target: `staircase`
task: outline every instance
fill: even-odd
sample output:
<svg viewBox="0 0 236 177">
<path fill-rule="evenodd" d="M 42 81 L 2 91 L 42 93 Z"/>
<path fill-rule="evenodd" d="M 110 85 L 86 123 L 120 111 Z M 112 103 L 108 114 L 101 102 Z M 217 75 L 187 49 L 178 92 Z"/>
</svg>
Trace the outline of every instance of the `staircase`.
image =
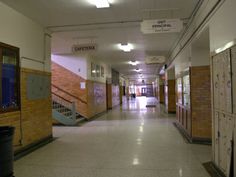
<svg viewBox="0 0 236 177">
<path fill-rule="evenodd" d="M 70 102 L 72 101 L 67 100 L 60 96 L 54 93 L 52 93 L 52 108 L 53 118 L 60 123 L 67 126 L 72 126 L 76 125 L 80 122 L 86 120 L 80 114 L 76 112 L 75 102 Z"/>
</svg>

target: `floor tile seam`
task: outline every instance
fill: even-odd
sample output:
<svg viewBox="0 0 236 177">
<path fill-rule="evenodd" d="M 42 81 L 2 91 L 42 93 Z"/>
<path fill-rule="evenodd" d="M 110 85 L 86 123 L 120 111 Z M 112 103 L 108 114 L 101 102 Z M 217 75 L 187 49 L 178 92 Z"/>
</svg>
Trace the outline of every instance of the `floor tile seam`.
<svg viewBox="0 0 236 177">
<path fill-rule="evenodd" d="M 73 169 L 77 168 L 82 169 L 106 169 L 121 170 L 130 169 L 147 170 L 179 170 L 179 168 L 175 167 L 176 168 L 170 167 L 172 168 L 159 168 L 157 167 L 147 168 L 139 166 L 134 166 L 120 167 L 105 167 L 106 163 L 107 162 L 103 162 L 100 167 L 88 167 L 82 166 L 84 167 L 79 166 L 75 166 L 61 165 L 49 165 L 47 164 L 45 165 L 37 163 L 25 164 L 20 164 L 16 166 L 21 167 L 25 167 L 29 166 L 33 167 L 37 167 L 37 168 L 41 167 L 62 168 L 69 168 Z M 181 169 L 186 170 L 200 170 L 204 169 L 203 167 L 199 168 L 195 167 L 194 168 L 185 166 L 183 167 L 181 167 Z"/>
<path fill-rule="evenodd" d="M 100 167 L 86 167 L 74 166 L 58 165 L 50 165 L 46 164 L 48 165 L 36 164 L 20 164 L 15 166 L 20 167 L 26 167 L 28 166 L 40 168 L 38 167 L 48 167 L 46 168 L 50 167 L 53 168 L 57 167 L 55 168 L 60 168 L 64 167 L 64 168 L 79 169 L 85 169 L 92 170 L 90 169 L 94 170 L 99 169 L 104 169 Z"/>
<path fill-rule="evenodd" d="M 168 168 L 152 168 L 133 166 L 134 167 L 129 166 L 127 167 L 104 167 L 100 168 L 103 169 L 118 170 L 125 170 L 130 169 L 134 170 L 132 169 L 141 170 L 150 170 L 165 171 L 171 170 L 175 171 L 173 170 L 178 170 L 181 168 L 172 168 L 174 167 Z M 198 168 L 194 167 L 195 168 L 187 167 L 182 167 L 181 169 L 184 170 L 201 170 L 205 168 L 200 167 L 202 168 Z"/>
</svg>

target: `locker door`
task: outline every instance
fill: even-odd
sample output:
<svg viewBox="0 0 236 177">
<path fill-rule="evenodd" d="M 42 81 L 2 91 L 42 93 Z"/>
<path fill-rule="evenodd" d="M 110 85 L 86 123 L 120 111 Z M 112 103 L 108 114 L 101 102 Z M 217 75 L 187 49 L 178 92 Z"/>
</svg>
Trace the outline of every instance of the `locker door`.
<svg viewBox="0 0 236 177">
<path fill-rule="evenodd" d="M 219 112 L 216 112 L 215 110 L 214 117 L 214 150 L 213 148 L 214 154 L 214 161 L 217 166 L 219 166 L 219 139 L 218 135 L 219 127 Z"/>
<path fill-rule="evenodd" d="M 232 148 L 233 132 L 234 124 L 234 120 L 232 116 L 226 116 L 227 123 L 226 127 L 227 135 L 226 133 L 227 139 L 227 145 L 226 143 L 227 147 L 226 146 L 227 154 L 226 159 L 227 161 L 226 160 L 227 167 L 226 176 L 229 176 L 230 170 L 231 158 L 232 152 Z"/>
<path fill-rule="evenodd" d="M 235 164 L 236 160 L 236 144 L 235 146 L 236 142 L 236 130 L 235 132 L 236 128 L 236 123 L 235 118 L 236 120 L 236 116 L 233 117 L 234 121 L 234 174 L 236 171 L 236 162 Z M 235 174 L 235 176 L 236 176 L 236 175 Z"/>
<path fill-rule="evenodd" d="M 214 56 L 212 61 L 213 67 L 213 87 L 214 91 L 213 93 L 214 103 L 214 107 L 215 109 L 219 109 L 219 99 L 220 93 L 219 86 L 220 88 L 219 72 L 220 68 L 218 67 L 220 66 L 219 63 L 219 55 L 215 55 L 217 56 Z"/>
<path fill-rule="evenodd" d="M 233 113 L 236 114 L 236 47 L 233 47 L 231 51 L 232 57 L 232 74 L 233 90 Z"/>
<path fill-rule="evenodd" d="M 220 169 L 225 173 L 223 174 L 226 174 L 227 168 L 227 157 L 226 159 L 227 155 L 227 135 L 226 131 L 227 133 L 226 127 L 227 127 L 226 125 L 227 123 L 225 114 L 220 114 L 219 119 L 219 130 L 220 134 L 219 139 L 219 165 Z"/>
<path fill-rule="evenodd" d="M 225 94 L 224 96 L 225 92 L 225 79 L 224 79 L 225 77 L 224 72 L 225 74 L 224 69 L 224 62 L 223 57 L 224 59 L 224 54 L 222 53 L 219 54 L 218 62 L 219 68 L 218 67 L 219 71 L 219 109 L 222 111 L 226 110 L 225 109 Z"/>
<path fill-rule="evenodd" d="M 222 84 L 224 84 L 224 94 L 223 92 L 225 102 L 224 111 L 230 113 L 232 113 L 232 87 L 231 70 L 231 65 L 230 50 L 226 50 L 226 51 L 222 53 L 223 65 L 223 67 Z"/>
</svg>

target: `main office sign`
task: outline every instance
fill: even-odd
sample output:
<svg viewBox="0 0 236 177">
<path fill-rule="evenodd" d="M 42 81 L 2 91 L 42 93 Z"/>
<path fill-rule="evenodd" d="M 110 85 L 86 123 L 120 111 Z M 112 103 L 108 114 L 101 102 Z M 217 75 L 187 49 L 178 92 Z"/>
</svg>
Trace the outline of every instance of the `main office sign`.
<svg viewBox="0 0 236 177">
<path fill-rule="evenodd" d="M 144 20 L 141 24 L 141 30 L 144 34 L 161 33 L 175 33 L 180 32 L 183 28 L 183 21 L 182 21 L 179 19 L 159 19 L 155 20 Z"/>
</svg>

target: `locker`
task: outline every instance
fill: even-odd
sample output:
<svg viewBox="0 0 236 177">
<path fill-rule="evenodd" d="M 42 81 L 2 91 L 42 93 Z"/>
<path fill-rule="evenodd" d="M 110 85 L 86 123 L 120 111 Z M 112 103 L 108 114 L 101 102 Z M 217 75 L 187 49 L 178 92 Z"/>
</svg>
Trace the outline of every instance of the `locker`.
<svg viewBox="0 0 236 177">
<path fill-rule="evenodd" d="M 232 87 L 231 70 L 231 65 L 230 50 L 226 50 L 226 51 L 222 53 L 222 59 L 223 65 L 222 79 L 223 89 L 224 103 L 225 103 L 223 107 L 224 109 L 222 110 L 228 113 L 232 113 Z"/>
<path fill-rule="evenodd" d="M 218 134 L 219 128 L 219 124 L 218 126 L 219 122 L 219 112 L 215 111 L 214 116 L 214 161 L 217 166 L 219 165 L 219 136 L 218 138 L 219 132 Z"/>
<path fill-rule="evenodd" d="M 218 67 L 219 71 L 219 108 L 221 111 L 225 111 L 225 104 L 226 102 L 225 97 L 224 93 L 225 95 L 225 85 L 223 84 L 225 84 L 224 80 L 225 82 L 224 62 L 224 53 L 220 53 L 219 56 L 218 64 L 219 68 Z"/>
<path fill-rule="evenodd" d="M 230 170 L 232 151 L 232 141 L 236 142 L 236 131 L 234 131 L 235 126 L 236 112 L 236 52 L 236 47 L 231 48 L 233 49 L 229 49 L 217 55 L 212 58 L 212 79 L 213 93 L 212 95 L 214 100 L 213 103 L 213 120 L 214 126 L 213 124 L 214 129 L 213 134 L 213 152 L 214 160 L 215 164 L 219 167 L 226 176 L 229 176 Z M 234 159 L 236 162 L 236 153 L 234 153 Z M 236 172 L 236 164 L 234 168 Z M 236 152 L 236 146 L 235 148 L 234 152 Z"/>
<path fill-rule="evenodd" d="M 226 124 L 227 122 L 226 127 L 226 131 L 227 135 L 226 133 L 227 138 L 226 147 L 227 145 L 226 149 L 227 153 L 226 160 L 227 161 L 226 164 L 226 176 L 229 176 L 230 170 L 231 157 L 232 153 L 232 148 L 233 134 L 234 124 L 234 120 L 232 116 L 230 115 L 231 116 L 226 116 L 226 122 L 227 120 Z"/>
<path fill-rule="evenodd" d="M 214 91 L 213 95 L 214 103 L 214 107 L 215 109 L 219 109 L 220 108 L 219 103 L 220 97 L 219 99 L 220 93 L 220 88 L 219 90 L 220 86 L 219 73 L 220 70 L 219 65 L 220 67 L 219 61 L 220 63 L 219 56 L 220 55 L 215 55 L 217 56 L 214 56 L 212 61 L 213 67 L 212 65 L 213 70 L 212 75 L 213 73 L 213 87 Z"/>
<path fill-rule="evenodd" d="M 227 154 L 227 132 L 226 134 L 227 130 L 227 123 L 225 114 L 220 114 L 219 119 L 219 166 L 222 171 L 226 174 L 227 168 L 227 158 L 226 160 Z"/>
<path fill-rule="evenodd" d="M 233 47 L 231 51 L 232 61 L 232 79 L 233 85 L 232 83 L 233 87 L 233 113 L 236 114 L 236 46 L 234 47 Z"/>
<path fill-rule="evenodd" d="M 236 127 L 236 123 L 235 118 L 236 120 L 236 116 L 235 114 L 233 118 L 234 120 L 234 132 L 233 130 L 234 136 L 233 135 L 234 139 L 234 174 L 236 171 L 236 162 L 235 164 L 236 160 L 236 144 L 235 146 L 236 142 L 235 144 L 236 140 L 236 133 L 235 129 Z M 236 175 L 235 174 L 235 176 L 236 176 Z"/>
</svg>

